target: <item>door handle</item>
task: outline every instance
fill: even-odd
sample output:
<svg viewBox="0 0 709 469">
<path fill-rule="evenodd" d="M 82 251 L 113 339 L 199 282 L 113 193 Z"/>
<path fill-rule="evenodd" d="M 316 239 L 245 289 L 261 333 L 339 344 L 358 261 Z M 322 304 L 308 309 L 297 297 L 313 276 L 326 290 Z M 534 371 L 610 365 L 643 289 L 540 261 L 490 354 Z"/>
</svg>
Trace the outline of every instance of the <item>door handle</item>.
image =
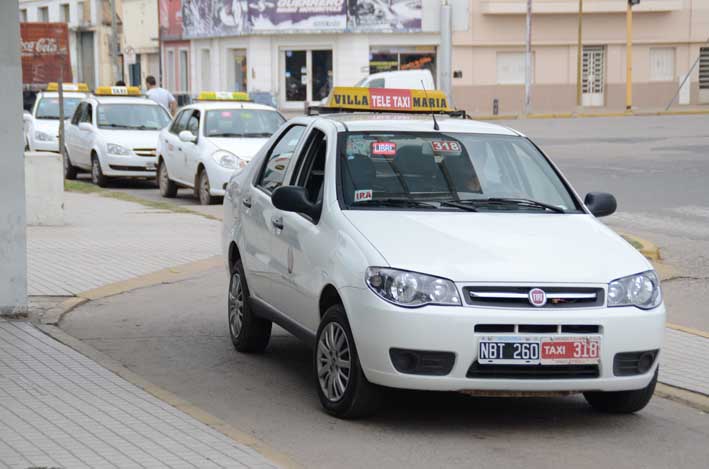
<svg viewBox="0 0 709 469">
<path fill-rule="evenodd" d="M 251 208 L 252 204 L 251 199 L 250 197 L 245 197 L 247 198 L 242 199 L 242 203 L 245 207 L 250 208 Z"/>
<path fill-rule="evenodd" d="M 274 216 L 271 218 L 271 222 L 274 227 L 279 230 L 283 230 L 284 227 L 283 222 L 283 218 L 280 216 Z"/>
<path fill-rule="evenodd" d="M 178 151 L 182 151 L 182 148 L 180 147 L 178 147 Z"/>
</svg>

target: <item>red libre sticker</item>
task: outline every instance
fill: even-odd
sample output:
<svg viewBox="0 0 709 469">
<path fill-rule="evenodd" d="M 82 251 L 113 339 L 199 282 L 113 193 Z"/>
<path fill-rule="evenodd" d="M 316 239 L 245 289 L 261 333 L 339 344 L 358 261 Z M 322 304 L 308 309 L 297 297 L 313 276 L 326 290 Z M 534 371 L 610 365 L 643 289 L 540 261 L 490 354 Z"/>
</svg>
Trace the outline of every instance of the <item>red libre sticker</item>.
<svg viewBox="0 0 709 469">
<path fill-rule="evenodd" d="M 443 153 L 461 153 L 461 147 L 459 143 L 454 141 L 432 141 L 431 144 L 434 152 Z"/>
<path fill-rule="evenodd" d="M 232 112 L 230 111 L 222 111 L 221 113 L 221 117 L 226 118 L 231 118 L 232 116 Z"/>
<path fill-rule="evenodd" d="M 412 99 L 411 90 L 401 89 L 371 88 L 369 89 L 370 99 L 370 108 L 375 109 L 412 110 Z"/>
<path fill-rule="evenodd" d="M 397 145 L 393 142 L 373 142 L 371 152 L 372 155 L 387 156 L 396 156 L 396 149 Z"/>
</svg>

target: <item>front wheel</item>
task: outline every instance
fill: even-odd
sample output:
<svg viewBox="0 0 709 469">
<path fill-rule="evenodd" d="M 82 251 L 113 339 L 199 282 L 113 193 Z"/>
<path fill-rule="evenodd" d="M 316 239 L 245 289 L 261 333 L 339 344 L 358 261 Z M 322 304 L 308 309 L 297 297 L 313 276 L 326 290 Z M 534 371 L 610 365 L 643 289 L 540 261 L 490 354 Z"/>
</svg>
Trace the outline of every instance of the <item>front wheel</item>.
<svg viewBox="0 0 709 469">
<path fill-rule="evenodd" d="M 376 411 L 381 401 L 381 388 L 369 382 L 362 371 L 352 333 L 343 306 L 338 304 L 330 307 L 326 312 L 317 331 L 316 344 L 313 356 L 313 366 L 318 395 L 322 405 L 327 413 L 342 419 L 354 419 L 370 415 Z"/>
<path fill-rule="evenodd" d="M 67 149 L 65 147 L 63 160 L 64 176 L 66 180 L 72 180 L 76 179 L 78 171 L 76 167 L 72 165 Z"/>
<path fill-rule="evenodd" d="M 236 350 L 245 353 L 258 353 L 264 351 L 270 340 L 272 328 L 272 322 L 258 317 L 253 313 L 249 303 L 249 292 L 241 260 L 237 260 L 233 268 L 230 281 L 228 296 L 228 317 L 230 337 Z"/>
<path fill-rule="evenodd" d="M 162 197 L 171 198 L 176 197 L 177 193 L 177 184 L 173 181 L 169 179 L 169 176 L 167 166 L 163 160 L 161 159 L 158 166 L 158 185 L 159 191 Z"/>
<path fill-rule="evenodd" d="M 103 174 L 98 157 L 95 154 L 92 158 L 91 177 L 92 182 L 96 185 L 102 188 L 108 186 L 108 178 Z"/>
<path fill-rule="evenodd" d="M 210 184 L 206 168 L 201 170 L 198 180 L 198 187 L 197 191 L 199 200 L 201 205 L 210 205 L 216 202 L 216 198 L 210 194 Z"/>
<path fill-rule="evenodd" d="M 654 393 L 658 378 L 659 366 L 650 383 L 644 388 L 636 390 L 613 392 L 585 392 L 584 396 L 588 403 L 595 409 L 603 412 L 612 413 L 633 413 L 642 410 L 650 401 Z"/>
</svg>

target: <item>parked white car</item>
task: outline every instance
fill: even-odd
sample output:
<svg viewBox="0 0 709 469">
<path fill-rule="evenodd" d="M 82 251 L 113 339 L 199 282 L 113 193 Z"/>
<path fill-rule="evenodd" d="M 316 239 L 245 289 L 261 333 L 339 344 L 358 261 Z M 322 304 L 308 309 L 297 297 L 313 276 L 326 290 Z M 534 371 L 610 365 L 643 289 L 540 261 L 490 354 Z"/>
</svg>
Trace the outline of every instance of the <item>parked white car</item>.
<svg viewBox="0 0 709 469">
<path fill-rule="evenodd" d="M 596 219 L 614 212 L 617 203 L 611 194 L 591 193 L 582 200 L 557 168 L 526 136 L 502 126 L 439 115 L 434 123 L 430 115 L 356 113 L 299 117 L 288 122 L 272 137 L 248 167 L 231 178 L 224 204 L 223 247 L 230 277 L 228 296 L 228 327 L 234 347 L 241 352 L 260 352 L 268 346 L 273 321 L 313 346 L 313 373 L 319 398 L 327 413 L 349 419 L 374 411 L 382 387 L 495 394 L 582 392 L 593 408 L 611 412 L 635 412 L 645 407 L 654 392 L 666 318 L 659 281 L 650 263 L 628 243 Z M 339 102 L 362 102 L 360 95 Z M 413 106 L 405 109 L 422 112 L 428 108 Z"/>
<path fill-rule="evenodd" d="M 433 75 L 428 69 L 421 69 L 419 70 L 409 70 L 382 72 L 372 74 L 364 78 L 354 85 L 355 87 L 376 88 L 416 89 L 435 90 Z"/>
<path fill-rule="evenodd" d="M 31 112 L 25 112 L 23 116 L 26 149 L 30 151 L 38 151 L 59 152 L 59 122 L 60 112 L 58 94 L 58 84 L 50 83 L 45 91 L 40 91 L 37 95 Z M 88 96 L 88 87 L 84 84 L 63 83 L 64 115 L 66 121 L 70 119 L 79 103 Z"/>
<path fill-rule="evenodd" d="M 158 182 L 161 195 L 165 197 L 175 197 L 179 187 L 192 188 L 202 204 L 211 204 L 224 195 L 226 185 L 235 171 L 246 166 L 253 156 L 285 120 L 274 108 L 245 101 L 249 98 L 245 93 L 228 92 L 222 93 L 204 92 L 199 94 L 197 103 L 181 108 L 170 125 L 161 132 L 158 141 Z"/>
<path fill-rule="evenodd" d="M 98 87 L 93 95 L 81 101 L 65 129 L 66 137 L 66 156 L 64 160 L 64 171 L 66 179 L 74 179 L 79 170 L 91 171 L 92 182 L 102 187 L 107 185 L 111 177 L 134 178 L 154 178 L 156 174 L 156 144 L 160 130 L 170 123 L 170 115 L 164 107 L 140 95 L 140 90 L 135 87 Z"/>
</svg>

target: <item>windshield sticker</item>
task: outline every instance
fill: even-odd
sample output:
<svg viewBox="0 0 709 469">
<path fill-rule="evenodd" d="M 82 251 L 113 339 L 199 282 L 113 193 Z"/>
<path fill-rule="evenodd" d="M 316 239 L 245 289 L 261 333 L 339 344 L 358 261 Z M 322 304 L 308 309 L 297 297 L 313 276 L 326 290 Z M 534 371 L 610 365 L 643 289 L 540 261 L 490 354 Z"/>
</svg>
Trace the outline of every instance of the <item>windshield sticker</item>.
<svg viewBox="0 0 709 469">
<path fill-rule="evenodd" d="M 360 202 L 372 200 L 373 196 L 373 193 L 371 189 L 366 189 L 368 190 L 356 190 L 354 193 L 354 202 Z"/>
<path fill-rule="evenodd" d="M 232 116 L 232 112 L 230 111 L 222 111 L 221 113 L 221 117 L 224 118 L 231 118 Z"/>
<path fill-rule="evenodd" d="M 449 153 L 460 154 L 462 150 L 460 144 L 454 141 L 431 141 L 432 148 L 434 152 L 443 153 Z"/>
<path fill-rule="evenodd" d="M 393 142 L 372 142 L 371 154 L 381 156 L 396 156 L 396 149 L 397 145 Z"/>
</svg>

